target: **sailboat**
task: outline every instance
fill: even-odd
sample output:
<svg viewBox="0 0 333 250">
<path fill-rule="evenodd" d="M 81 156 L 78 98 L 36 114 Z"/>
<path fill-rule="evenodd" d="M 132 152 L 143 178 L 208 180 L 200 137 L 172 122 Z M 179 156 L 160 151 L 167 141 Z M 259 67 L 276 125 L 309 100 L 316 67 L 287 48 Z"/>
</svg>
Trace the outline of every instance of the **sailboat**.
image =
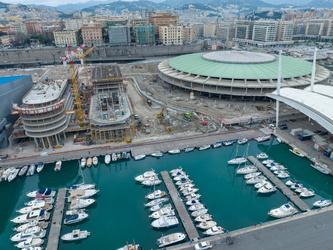
<svg viewBox="0 0 333 250">
<path fill-rule="evenodd" d="M 239 144 L 237 142 L 236 151 L 236 156 L 235 158 L 228 161 L 228 164 L 237 165 L 245 163 L 247 160 L 247 158 L 243 156 L 238 156 L 238 148 Z M 249 143 L 247 147 L 247 148 L 245 152 L 246 152 L 246 154 L 243 155 L 247 155 L 247 153 L 249 145 Z"/>
</svg>

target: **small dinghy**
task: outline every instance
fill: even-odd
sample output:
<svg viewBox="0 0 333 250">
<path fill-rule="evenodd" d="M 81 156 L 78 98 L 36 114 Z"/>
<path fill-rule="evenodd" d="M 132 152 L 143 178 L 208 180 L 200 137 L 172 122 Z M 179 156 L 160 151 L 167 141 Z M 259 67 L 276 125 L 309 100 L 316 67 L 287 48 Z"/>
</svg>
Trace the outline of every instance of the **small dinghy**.
<svg viewBox="0 0 333 250">
<path fill-rule="evenodd" d="M 54 171 L 60 171 L 61 170 L 62 162 L 63 161 L 57 161 L 55 165 Z"/>
<path fill-rule="evenodd" d="M 104 160 L 105 164 L 109 164 L 111 162 L 111 158 L 110 154 L 106 154 Z"/>
<path fill-rule="evenodd" d="M 37 168 L 36 169 L 37 173 L 39 173 L 43 170 L 44 166 L 44 163 L 42 162 L 38 162 L 37 164 Z"/>
<path fill-rule="evenodd" d="M 95 155 L 92 160 L 93 161 L 93 165 L 96 166 L 98 165 L 98 159 Z"/>
</svg>

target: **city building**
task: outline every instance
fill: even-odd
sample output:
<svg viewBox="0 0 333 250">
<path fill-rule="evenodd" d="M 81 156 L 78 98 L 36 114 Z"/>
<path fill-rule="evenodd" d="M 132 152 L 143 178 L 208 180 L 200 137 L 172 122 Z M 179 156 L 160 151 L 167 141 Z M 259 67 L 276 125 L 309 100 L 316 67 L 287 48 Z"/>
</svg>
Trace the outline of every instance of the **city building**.
<svg viewBox="0 0 333 250">
<path fill-rule="evenodd" d="M 181 45 L 183 44 L 184 36 L 184 27 L 182 26 L 174 26 L 168 25 L 170 26 L 160 26 L 159 29 L 160 29 L 159 34 L 159 38 L 161 43 L 165 45 Z"/>
<path fill-rule="evenodd" d="M 82 29 L 82 36 L 83 42 L 87 44 L 89 46 L 99 46 L 103 45 L 102 28 L 100 24 L 90 23 L 89 24 L 82 26 L 81 31 Z"/>
<path fill-rule="evenodd" d="M 112 66 L 99 66 L 94 68 L 92 74 L 92 80 L 94 95 L 92 96 L 89 115 L 90 123 L 90 139 L 95 142 L 101 143 L 131 140 L 132 136 L 131 113 L 127 96 L 124 92 L 123 85 L 123 79 L 120 70 L 118 66 Z"/>
<path fill-rule="evenodd" d="M 159 27 L 162 26 L 167 26 L 171 25 L 173 26 L 177 26 L 178 22 L 178 16 L 172 13 L 155 13 L 155 14 L 151 16 L 151 23 L 154 27 L 155 25 L 155 33 L 157 40 L 159 36 Z"/>
<path fill-rule="evenodd" d="M 265 42 L 272 42 L 276 41 L 277 33 L 277 22 L 273 21 L 256 21 L 253 26 L 253 28 L 252 39 L 250 40 Z"/>
<path fill-rule="evenodd" d="M 37 35 L 42 34 L 43 30 L 42 32 L 41 24 L 36 22 L 27 22 L 23 23 L 25 24 L 26 31 L 28 35 Z"/>
<path fill-rule="evenodd" d="M 73 30 L 66 30 L 62 31 L 54 31 L 53 33 L 54 37 L 55 45 L 59 47 L 70 46 L 78 46 L 78 32 Z"/>
<path fill-rule="evenodd" d="M 21 104 L 23 96 L 30 90 L 33 85 L 32 79 L 30 75 L 26 75 L 22 76 L 0 77 L 0 137 L 0 148 L 8 147 L 8 139 L 13 129 L 13 125 L 18 118 L 18 116 L 12 114 L 12 108 L 11 106 L 13 102 Z"/>
<path fill-rule="evenodd" d="M 110 26 L 109 28 L 108 26 L 109 43 L 111 46 L 120 45 L 130 45 L 131 43 L 131 30 L 129 26 Z"/>
<path fill-rule="evenodd" d="M 84 19 L 80 18 L 68 18 L 63 20 L 65 21 L 64 22 L 65 30 L 72 30 L 76 31 L 82 28 L 83 24 L 85 23 Z"/>
<path fill-rule="evenodd" d="M 22 105 L 14 102 L 13 107 L 20 116 L 21 121 L 12 133 L 13 139 L 23 137 L 28 137 L 33 139 L 37 147 L 44 148 L 52 148 L 52 147 L 60 144 L 61 137 L 66 138 L 65 131 L 67 128 L 71 119 L 72 114 L 67 114 L 66 112 L 73 109 L 73 96 L 70 92 L 70 86 L 67 79 L 65 80 L 59 80 L 51 81 L 47 79 L 45 81 L 37 83 L 23 98 Z"/>
<path fill-rule="evenodd" d="M 203 36 L 206 38 L 215 38 L 216 34 L 216 30 L 217 26 L 216 24 L 205 24 L 203 30 Z"/>
<path fill-rule="evenodd" d="M 188 27 L 184 27 L 183 32 L 184 30 L 184 36 L 183 41 L 186 43 L 190 43 L 194 41 L 197 37 L 196 34 L 196 30 L 194 28 Z"/>
<path fill-rule="evenodd" d="M 150 25 L 151 26 L 138 26 L 134 27 L 134 32 L 135 42 L 139 45 L 155 45 L 155 27 Z"/>
<path fill-rule="evenodd" d="M 186 90 L 190 92 L 195 92 L 201 95 L 218 98 L 237 98 L 253 100 L 260 99 L 265 99 L 265 94 L 270 93 L 276 89 L 278 70 L 278 61 L 276 55 L 261 53 L 242 51 L 219 51 L 215 52 L 199 53 L 180 56 L 162 62 L 158 65 L 159 77 L 166 82 L 172 85 Z M 281 87 L 303 88 L 309 86 L 311 81 L 312 63 L 299 59 L 286 56 L 282 56 L 282 76 Z M 324 84 L 328 81 L 330 74 L 329 70 L 317 64 L 315 80 L 316 84 L 320 83 Z"/>
<path fill-rule="evenodd" d="M 0 36 L 0 40 L 2 45 L 4 46 L 8 46 L 12 45 L 12 44 L 15 40 L 15 36 L 13 35 L 3 35 L 5 36 Z"/>
</svg>

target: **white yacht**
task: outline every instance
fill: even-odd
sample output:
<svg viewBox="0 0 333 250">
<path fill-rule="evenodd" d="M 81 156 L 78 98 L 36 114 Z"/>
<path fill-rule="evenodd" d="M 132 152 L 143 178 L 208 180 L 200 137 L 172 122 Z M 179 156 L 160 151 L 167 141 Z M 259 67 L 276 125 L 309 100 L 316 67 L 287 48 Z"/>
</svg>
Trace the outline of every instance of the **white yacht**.
<svg viewBox="0 0 333 250">
<path fill-rule="evenodd" d="M 324 207 L 328 206 L 332 204 L 332 201 L 329 199 L 322 199 L 313 203 L 313 206 L 318 207 Z"/>
<path fill-rule="evenodd" d="M 190 194 L 185 197 L 186 201 L 197 199 L 199 199 L 201 196 L 201 194 L 190 193 Z"/>
<path fill-rule="evenodd" d="M 171 154 L 179 154 L 180 153 L 180 149 L 172 149 L 174 150 L 169 150 L 168 153 Z"/>
<path fill-rule="evenodd" d="M 218 224 L 214 221 L 205 221 L 201 222 L 196 226 L 202 229 L 208 229 L 212 227 L 217 225 Z"/>
<path fill-rule="evenodd" d="M 174 177 L 178 176 L 182 176 L 186 175 L 186 172 L 184 171 L 178 171 L 180 172 L 175 172 L 171 173 L 171 176 Z"/>
<path fill-rule="evenodd" d="M 75 190 L 71 190 L 70 192 L 70 196 L 68 198 L 68 202 L 70 202 L 72 200 L 79 199 L 83 199 L 88 198 L 94 196 L 97 192 L 98 194 L 99 190 L 95 189 L 77 190 L 79 189 Z"/>
<path fill-rule="evenodd" d="M 42 197 L 54 197 L 56 193 L 56 191 L 54 191 L 48 188 L 45 188 L 41 189 L 27 193 L 26 195 L 29 197 L 34 198 L 38 196 L 39 194 Z"/>
<path fill-rule="evenodd" d="M 224 146 L 228 146 L 232 145 L 235 141 L 226 141 L 222 143 Z"/>
<path fill-rule="evenodd" d="M 218 226 L 214 226 L 210 228 L 204 232 L 202 233 L 209 236 L 210 236 L 224 233 L 224 229 L 222 227 Z"/>
<path fill-rule="evenodd" d="M 127 243 L 124 247 L 116 249 L 119 250 L 142 250 L 142 246 L 141 248 L 139 244 L 129 244 Z"/>
<path fill-rule="evenodd" d="M 139 154 L 139 155 L 134 156 L 134 160 L 140 160 L 145 158 L 147 156 L 143 154 Z"/>
<path fill-rule="evenodd" d="M 287 186 L 291 186 L 296 183 L 301 183 L 297 180 L 295 179 L 291 179 L 289 180 L 285 183 Z"/>
<path fill-rule="evenodd" d="M 196 223 L 197 222 L 200 222 L 207 221 L 212 219 L 212 215 L 208 214 L 202 214 L 204 215 L 200 215 L 195 218 Z"/>
<path fill-rule="evenodd" d="M 75 184 L 70 187 L 70 192 L 74 190 L 83 190 L 94 189 L 96 185 L 94 184 L 86 184 L 83 183 L 79 184 Z"/>
<path fill-rule="evenodd" d="M 112 161 L 117 161 L 117 157 L 116 153 L 112 153 L 111 157 L 112 155 Z"/>
<path fill-rule="evenodd" d="M 98 165 L 98 160 L 97 156 L 94 156 L 92 160 L 93 160 L 93 165 L 96 166 Z"/>
<path fill-rule="evenodd" d="M 185 171 L 180 165 L 179 168 L 175 169 L 169 171 L 170 174 L 172 174 L 176 172 L 185 172 Z"/>
<path fill-rule="evenodd" d="M 190 206 L 198 204 L 201 204 L 199 200 L 197 199 L 194 199 L 186 201 L 186 205 Z"/>
<path fill-rule="evenodd" d="M 315 196 L 315 192 L 311 189 L 307 189 L 309 190 L 306 190 L 300 193 L 300 197 L 306 198 L 309 197 Z"/>
<path fill-rule="evenodd" d="M 242 164 L 248 161 L 247 160 L 245 157 L 239 157 L 241 156 L 237 157 L 228 161 L 228 164 L 233 165 L 237 165 Z"/>
<path fill-rule="evenodd" d="M 317 163 L 313 164 L 310 164 L 313 168 L 324 174 L 329 174 L 329 171 L 327 170 L 327 166 L 326 164 L 322 164 Z"/>
<path fill-rule="evenodd" d="M 29 167 L 26 165 L 24 166 L 20 169 L 20 170 L 18 175 L 21 176 L 25 175 Z"/>
<path fill-rule="evenodd" d="M 41 201 L 46 201 L 44 202 L 48 204 L 52 204 L 54 203 L 54 199 L 51 197 L 45 197 L 47 198 L 42 197 L 40 198 L 36 198 L 28 202 L 23 203 L 28 206 L 32 206 L 35 203 Z"/>
<path fill-rule="evenodd" d="M 10 240 L 15 242 L 20 241 L 22 241 L 32 237 L 33 238 L 44 238 L 46 234 L 46 230 L 44 230 L 37 226 L 34 226 L 26 229 L 22 232 L 16 234 L 10 238 Z"/>
<path fill-rule="evenodd" d="M 82 213 L 86 213 L 86 209 L 74 209 L 70 210 L 67 210 L 65 214 L 68 215 L 72 215 Z"/>
<path fill-rule="evenodd" d="M 183 233 L 173 233 L 168 235 L 167 235 L 160 237 L 162 238 L 157 239 L 157 244 L 159 248 L 164 247 L 175 243 L 184 240 L 186 237 L 187 236 Z"/>
<path fill-rule="evenodd" d="M 150 199 L 155 199 L 160 198 L 167 195 L 165 191 L 157 190 L 145 196 L 145 198 Z"/>
<path fill-rule="evenodd" d="M 248 179 L 259 176 L 260 174 L 261 176 L 261 172 L 254 172 L 252 173 L 247 174 L 243 177 L 246 179 Z"/>
<path fill-rule="evenodd" d="M 61 170 L 62 162 L 63 161 L 57 161 L 55 165 L 54 171 L 60 171 Z"/>
<path fill-rule="evenodd" d="M 290 177 L 290 175 L 288 171 L 280 171 L 282 172 L 278 172 L 277 177 L 281 179 Z"/>
<path fill-rule="evenodd" d="M 36 169 L 37 173 L 40 173 L 43 169 L 45 164 L 42 162 L 38 162 L 37 164 L 37 168 Z"/>
<path fill-rule="evenodd" d="M 274 160 L 268 159 L 263 161 L 262 160 L 262 164 L 266 164 L 265 165 L 269 164 L 274 163 Z"/>
<path fill-rule="evenodd" d="M 82 212 L 75 214 L 71 215 L 67 215 L 64 220 L 64 224 L 68 225 L 69 224 L 73 224 L 81 221 L 87 218 L 88 216 L 88 214 L 84 212 Z"/>
<path fill-rule="evenodd" d="M 147 186 L 151 186 L 158 185 L 162 183 L 163 182 L 159 179 L 153 178 L 155 179 L 149 179 L 142 182 L 143 185 Z"/>
<path fill-rule="evenodd" d="M 109 164 L 111 162 L 111 158 L 110 154 L 106 154 L 104 158 L 104 160 L 105 164 Z"/>
<path fill-rule="evenodd" d="M 186 196 L 196 192 L 200 189 L 196 188 L 195 188 L 191 187 L 193 188 L 188 188 L 184 190 L 181 191 L 184 196 Z"/>
<path fill-rule="evenodd" d="M 222 143 L 216 143 L 212 144 L 213 149 L 214 148 L 217 148 L 222 146 Z"/>
<path fill-rule="evenodd" d="M 210 149 L 209 148 L 211 147 L 208 143 L 207 145 L 203 145 L 199 147 L 200 152 L 202 150 Z"/>
<path fill-rule="evenodd" d="M 245 183 L 250 184 L 255 184 L 259 182 L 261 182 L 265 180 L 266 180 L 268 179 L 264 176 L 256 176 L 258 177 L 254 177 L 245 181 L 247 182 Z"/>
<path fill-rule="evenodd" d="M 267 159 L 268 157 L 268 155 L 266 153 L 262 152 L 256 156 L 258 159 Z"/>
<path fill-rule="evenodd" d="M 209 209 L 200 209 L 202 210 L 197 210 L 191 213 L 192 218 L 193 217 L 197 217 L 201 215 L 207 214 L 208 210 Z"/>
<path fill-rule="evenodd" d="M 264 186 L 260 187 L 257 191 L 257 193 L 262 194 L 270 194 L 276 192 L 276 190 L 277 190 L 275 186 L 274 186 L 270 183 L 266 183 Z"/>
<path fill-rule="evenodd" d="M 204 209 L 206 207 L 202 204 L 197 204 L 190 206 L 188 209 L 188 210 L 193 211 Z"/>
<path fill-rule="evenodd" d="M 178 186 L 179 191 L 182 191 L 180 192 L 187 190 L 188 188 L 192 188 L 196 185 L 192 183 L 188 183 L 183 185 Z"/>
<path fill-rule="evenodd" d="M 62 236 L 61 237 L 62 240 L 66 241 L 70 241 L 79 240 L 87 238 L 90 234 L 91 233 L 85 230 L 81 231 L 83 230 L 75 229 L 77 230 L 74 230 L 70 233 L 66 234 Z"/>
<path fill-rule="evenodd" d="M 184 179 L 189 179 L 189 175 L 188 175 L 184 174 L 186 175 L 181 175 L 173 177 L 173 180 L 176 181 L 181 181 L 179 180 L 186 178 Z"/>
<path fill-rule="evenodd" d="M 278 208 L 270 210 L 269 215 L 276 218 L 281 218 L 285 217 L 290 216 L 298 212 L 296 208 L 290 203 L 287 203 Z"/>
<path fill-rule="evenodd" d="M 182 178 L 182 179 L 174 183 L 176 184 L 176 185 L 180 187 L 181 186 L 188 184 L 191 184 L 193 181 L 187 178 Z"/>
<path fill-rule="evenodd" d="M 75 199 L 73 200 L 72 200 L 69 206 L 69 209 L 78 209 L 87 207 L 95 202 L 95 200 L 93 199 Z"/>
<path fill-rule="evenodd" d="M 145 206 L 150 207 L 152 207 L 159 204 L 163 202 L 169 201 L 169 198 L 168 197 L 164 197 L 162 198 L 156 199 L 149 202 L 145 204 Z"/>
<path fill-rule="evenodd" d="M 254 185 L 254 187 L 258 189 L 264 186 L 265 184 L 270 183 L 270 182 L 266 180 L 262 180 L 264 181 L 259 182 Z"/>
<path fill-rule="evenodd" d="M 172 205 L 170 203 L 166 204 L 164 202 L 160 202 L 162 203 L 159 203 L 150 207 L 149 209 L 151 212 L 155 212 L 163 208 L 169 207 L 167 208 L 172 208 Z"/>
<path fill-rule="evenodd" d="M 157 176 L 157 174 L 156 174 L 154 169 L 149 170 L 151 171 L 147 171 L 142 174 L 135 177 L 133 178 L 137 181 L 141 181 L 140 182 L 147 180 L 148 178 Z"/>
<path fill-rule="evenodd" d="M 80 165 L 81 169 L 82 168 L 86 166 L 86 158 L 81 158 Z"/>
<path fill-rule="evenodd" d="M 36 226 L 37 226 L 42 229 L 46 229 L 48 226 L 48 222 L 44 221 L 38 221 L 37 219 L 35 220 L 31 220 L 28 222 L 24 224 L 22 224 L 19 226 L 14 228 L 14 231 L 21 232 L 22 232 L 28 228 L 30 228 Z"/>
<path fill-rule="evenodd" d="M 239 145 L 244 144 L 248 142 L 248 139 L 246 138 L 240 138 L 240 140 L 239 138 L 237 142 Z"/>
<path fill-rule="evenodd" d="M 272 171 L 282 170 L 286 170 L 287 168 L 285 166 L 281 165 L 275 165 L 277 166 L 273 166 L 269 169 Z"/>
<path fill-rule="evenodd" d="M 246 166 L 242 168 L 237 169 L 236 172 L 238 174 L 247 174 L 256 172 L 258 169 L 257 167 L 250 165 L 248 166 Z"/>
<path fill-rule="evenodd" d="M 17 168 L 13 167 L 12 166 L 11 171 L 7 178 L 8 182 L 10 182 L 14 180 L 17 176 L 20 170 Z"/>
<path fill-rule="evenodd" d="M 36 167 L 35 164 L 31 164 L 28 169 L 26 175 L 27 176 L 32 176 L 35 172 Z"/>
<path fill-rule="evenodd" d="M 164 207 L 159 210 L 154 212 L 150 215 L 148 216 L 151 218 L 157 219 L 163 216 L 166 216 L 175 215 L 175 210 L 170 207 Z"/>
<path fill-rule="evenodd" d="M 33 237 L 29 238 L 24 241 L 22 241 L 15 245 L 16 247 L 21 248 L 26 248 L 39 246 L 43 244 L 44 242 L 44 240 L 39 238 L 31 238 Z"/>
<path fill-rule="evenodd" d="M 50 216 L 51 215 L 47 212 L 43 210 L 33 210 L 33 211 L 27 214 L 25 214 L 18 216 L 11 220 L 12 222 L 20 224 L 21 223 L 26 223 L 32 220 L 37 220 L 41 221 L 44 220 L 48 220 Z"/>
<path fill-rule="evenodd" d="M 164 228 L 174 226 L 179 224 L 178 218 L 175 216 L 163 216 L 158 219 L 154 220 L 151 224 L 153 227 L 158 228 Z"/>
<path fill-rule="evenodd" d="M 48 204 L 44 201 L 40 201 L 36 202 L 31 206 L 24 207 L 16 211 L 17 212 L 22 214 L 26 214 L 29 213 L 34 210 L 39 209 L 47 211 L 51 210 L 53 207 L 53 205 L 49 204 Z"/>
<path fill-rule="evenodd" d="M 151 156 L 156 157 L 162 157 L 163 155 L 163 153 L 159 151 L 152 153 Z"/>
</svg>

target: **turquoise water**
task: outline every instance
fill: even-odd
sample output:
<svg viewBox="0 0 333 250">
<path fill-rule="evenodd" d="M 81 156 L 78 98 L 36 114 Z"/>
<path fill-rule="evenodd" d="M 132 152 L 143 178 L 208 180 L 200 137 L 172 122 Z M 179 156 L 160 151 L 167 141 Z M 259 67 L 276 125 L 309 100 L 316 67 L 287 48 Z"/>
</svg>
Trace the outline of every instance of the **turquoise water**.
<svg viewBox="0 0 333 250">
<path fill-rule="evenodd" d="M 227 160 L 235 156 L 235 146 L 224 147 L 175 155 L 165 155 L 159 159 L 150 157 L 140 161 L 129 160 L 105 166 L 103 157 L 98 158 L 102 162 L 97 167 L 85 168 L 82 173 L 86 183 L 95 183 L 100 191 L 95 197 L 96 201 L 92 206 L 88 207 L 89 218 L 81 223 L 70 226 L 63 225 L 61 235 L 77 228 L 90 231 L 91 235 L 87 239 L 77 242 L 64 243 L 60 240 L 59 249 L 78 249 L 82 250 L 95 248 L 102 249 L 116 249 L 134 240 L 146 249 L 156 249 L 156 239 L 166 234 L 174 232 L 184 232 L 183 226 L 179 225 L 170 229 L 158 230 L 151 227 L 152 220 L 148 217 L 149 213 L 143 205 L 146 201 L 144 196 L 151 192 L 151 188 L 143 186 L 133 180 L 135 176 L 153 168 L 158 172 L 165 170 L 170 170 L 182 166 L 200 190 L 198 192 L 202 195 L 201 199 L 219 225 L 230 231 L 258 223 L 273 220 L 267 214 L 270 209 L 277 207 L 289 200 L 279 192 L 268 196 L 257 195 L 253 186 L 245 183 L 243 177 L 235 174 L 236 167 L 226 164 Z M 17 179 L 12 183 L 0 183 L 0 194 L 3 200 L 0 207 L 0 237 L 1 249 L 15 249 L 9 237 L 14 233 L 12 229 L 15 225 L 9 220 L 19 215 L 14 211 L 24 206 L 24 202 L 30 200 L 24 195 L 29 191 L 44 187 L 56 189 L 63 187 L 68 187 L 72 184 L 82 182 L 78 161 L 64 162 L 60 172 L 53 172 L 54 165 L 47 165 L 42 172 L 31 177 L 22 177 Z M 316 190 L 316 197 L 304 200 L 311 207 L 313 202 L 323 197 L 328 198 L 333 198 L 333 178 L 322 174 L 309 166 L 310 162 L 289 152 L 288 147 L 284 144 L 279 144 L 273 139 L 264 143 L 250 142 L 249 155 L 255 155 L 263 151 L 267 153 L 271 158 L 287 166 L 289 172 L 307 187 Z M 246 145 L 240 145 L 238 150 L 239 156 L 243 154 L 247 147 Z M 165 185 L 161 184 L 158 189 L 166 190 Z"/>
</svg>

